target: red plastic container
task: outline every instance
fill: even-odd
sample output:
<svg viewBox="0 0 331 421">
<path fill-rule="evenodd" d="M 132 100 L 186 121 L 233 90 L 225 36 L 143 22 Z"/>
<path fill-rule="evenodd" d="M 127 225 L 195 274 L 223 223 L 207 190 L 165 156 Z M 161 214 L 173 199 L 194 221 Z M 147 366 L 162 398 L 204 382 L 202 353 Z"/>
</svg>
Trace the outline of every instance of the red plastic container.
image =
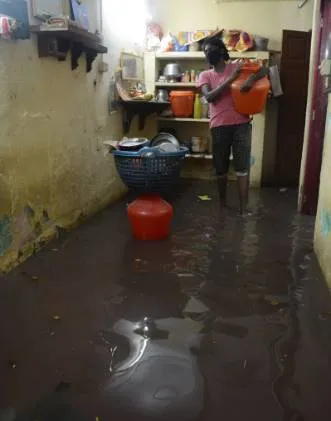
<svg viewBox="0 0 331 421">
<path fill-rule="evenodd" d="M 194 104 L 195 94 L 191 91 L 170 91 L 170 99 L 172 112 L 175 117 L 183 118 L 187 118 L 193 116 Z"/>
<path fill-rule="evenodd" d="M 127 210 L 132 232 L 135 238 L 145 241 L 157 241 L 165 239 L 169 236 L 171 224 L 173 216 L 173 209 L 171 205 L 158 196 L 141 196 L 129 205 Z"/>
<path fill-rule="evenodd" d="M 270 83 L 267 77 L 265 77 L 256 82 L 253 87 L 249 92 L 244 93 L 240 92 L 242 86 L 252 74 L 256 73 L 261 68 L 260 64 L 256 63 L 246 63 L 243 67 L 240 76 L 235 80 L 231 86 L 232 95 L 235 105 L 236 110 L 240 113 L 244 115 L 250 115 L 257 114 L 262 112 L 266 104 L 268 95 L 270 88 Z"/>
</svg>

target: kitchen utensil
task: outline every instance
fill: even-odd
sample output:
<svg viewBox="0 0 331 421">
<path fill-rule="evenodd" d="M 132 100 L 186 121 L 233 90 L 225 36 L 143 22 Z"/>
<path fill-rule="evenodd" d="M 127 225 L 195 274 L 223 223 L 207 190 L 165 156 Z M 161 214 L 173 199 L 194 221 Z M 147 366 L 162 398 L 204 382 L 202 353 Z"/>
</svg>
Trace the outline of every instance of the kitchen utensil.
<svg viewBox="0 0 331 421">
<path fill-rule="evenodd" d="M 180 148 L 179 145 L 174 145 L 176 144 L 168 142 L 164 141 L 166 142 L 161 143 L 155 147 L 160 151 L 158 152 L 165 153 L 169 153 L 178 152 Z"/>
<path fill-rule="evenodd" d="M 180 66 L 176 63 L 168 63 L 165 67 L 163 73 L 163 74 L 169 82 L 175 82 L 179 81 L 182 75 L 182 71 Z"/>
<path fill-rule="evenodd" d="M 193 42 L 193 43 L 189 45 L 189 51 L 192 52 L 197 52 L 201 50 L 201 47 L 199 42 Z"/>
<path fill-rule="evenodd" d="M 269 40 L 268 38 L 258 37 L 260 36 L 256 36 L 254 37 L 255 49 L 258 51 L 267 51 L 268 49 Z"/>
<path fill-rule="evenodd" d="M 202 137 L 192 137 L 191 142 L 191 149 L 193 153 L 206 153 L 208 148 L 208 142 L 206 138 Z"/>
<path fill-rule="evenodd" d="M 143 147 L 148 146 L 149 142 L 149 140 L 145 138 L 126 138 L 119 142 L 118 146 L 120 150 L 125 151 L 137 151 L 141 149 Z"/>
<path fill-rule="evenodd" d="M 165 89 L 159 89 L 157 92 L 156 100 L 159 102 L 168 102 L 169 98 L 168 91 Z"/>
<path fill-rule="evenodd" d="M 140 150 L 142 159 L 143 158 L 155 158 L 156 155 L 158 151 L 154 148 L 145 147 Z"/>
<path fill-rule="evenodd" d="M 176 137 L 169 133 L 160 133 L 157 135 L 151 140 L 150 145 L 152 147 L 158 146 L 159 145 L 163 143 L 171 143 L 175 145 L 178 149 L 176 150 L 179 150 L 180 145 L 178 139 L 177 141 Z"/>
</svg>

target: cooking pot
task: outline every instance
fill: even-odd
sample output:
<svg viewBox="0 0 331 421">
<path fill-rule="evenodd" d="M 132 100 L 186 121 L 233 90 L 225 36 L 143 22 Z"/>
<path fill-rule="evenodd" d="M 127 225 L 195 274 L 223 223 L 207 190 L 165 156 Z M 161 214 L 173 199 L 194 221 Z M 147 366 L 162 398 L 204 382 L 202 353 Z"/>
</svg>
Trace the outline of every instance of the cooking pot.
<svg viewBox="0 0 331 421">
<path fill-rule="evenodd" d="M 172 81 L 176 82 L 177 81 L 181 79 L 182 73 L 181 67 L 176 63 L 170 63 L 165 66 L 164 71 L 163 73 L 167 80 L 171 82 Z"/>
<path fill-rule="evenodd" d="M 269 40 L 268 38 L 258 37 L 260 36 L 255 36 L 254 39 L 255 45 L 255 49 L 258 51 L 267 51 L 268 49 Z"/>
<path fill-rule="evenodd" d="M 156 98 L 158 102 L 168 102 L 169 98 L 168 91 L 165 89 L 159 89 L 157 93 L 157 97 Z"/>
</svg>

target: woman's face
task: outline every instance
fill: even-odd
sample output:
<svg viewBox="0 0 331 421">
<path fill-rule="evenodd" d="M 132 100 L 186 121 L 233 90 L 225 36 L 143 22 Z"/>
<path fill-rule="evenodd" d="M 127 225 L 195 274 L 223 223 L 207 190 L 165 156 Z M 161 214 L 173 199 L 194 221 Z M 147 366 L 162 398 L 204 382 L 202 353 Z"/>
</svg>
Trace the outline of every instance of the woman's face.
<svg viewBox="0 0 331 421">
<path fill-rule="evenodd" d="M 214 45 L 210 44 L 206 44 L 205 48 L 204 46 L 204 51 L 206 58 L 211 65 L 214 66 L 215 66 L 221 62 L 224 62 L 224 58 L 222 50 L 218 47 Z"/>
</svg>

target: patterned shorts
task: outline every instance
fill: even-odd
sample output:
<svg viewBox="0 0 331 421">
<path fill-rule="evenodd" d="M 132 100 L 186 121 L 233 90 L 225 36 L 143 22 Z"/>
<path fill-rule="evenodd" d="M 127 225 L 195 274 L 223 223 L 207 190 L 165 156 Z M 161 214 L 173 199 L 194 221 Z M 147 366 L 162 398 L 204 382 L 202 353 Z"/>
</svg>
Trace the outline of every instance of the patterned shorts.
<svg viewBox="0 0 331 421">
<path fill-rule="evenodd" d="M 251 135 L 252 129 L 250 123 L 246 123 L 242 124 L 216 127 L 211 129 L 213 146 L 213 161 L 216 172 L 217 175 L 221 176 L 227 174 L 229 170 L 231 151 L 233 155 L 233 164 L 237 175 L 247 175 L 249 171 L 250 165 L 251 141 Z"/>
</svg>

